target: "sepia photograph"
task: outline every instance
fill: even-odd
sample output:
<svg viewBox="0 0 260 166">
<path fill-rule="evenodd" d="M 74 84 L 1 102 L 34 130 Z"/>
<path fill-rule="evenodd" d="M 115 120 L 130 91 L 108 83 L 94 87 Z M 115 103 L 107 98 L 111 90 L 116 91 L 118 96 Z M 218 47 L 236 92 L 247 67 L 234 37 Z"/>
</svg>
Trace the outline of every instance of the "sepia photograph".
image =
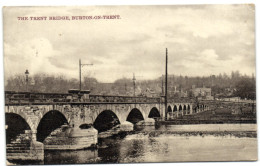
<svg viewBox="0 0 260 166">
<path fill-rule="evenodd" d="M 256 98 L 256 56 L 255 33 L 255 4 L 207 4 L 187 5 L 142 5 L 78 6 L 6 6 L 2 8 L 3 16 L 3 32 L 4 100 L 5 148 L 7 165 L 53 165 L 135 163 L 160 163 L 226 161 L 258 161 Z"/>
</svg>

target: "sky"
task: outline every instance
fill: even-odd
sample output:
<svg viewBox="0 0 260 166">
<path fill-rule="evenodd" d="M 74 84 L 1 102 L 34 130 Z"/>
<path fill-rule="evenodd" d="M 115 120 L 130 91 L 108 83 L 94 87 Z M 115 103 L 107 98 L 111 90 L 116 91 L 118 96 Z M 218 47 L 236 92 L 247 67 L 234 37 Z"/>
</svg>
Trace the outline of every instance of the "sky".
<svg viewBox="0 0 260 166">
<path fill-rule="evenodd" d="M 165 71 L 165 51 L 168 47 L 168 73 L 177 75 L 198 76 L 208 76 L 214 74 L 225 73 L 229 74 L 233 71 L 238 70 L 243 74 L 250 75 L 255 72 L 255 15 L 254 6 L 250 5 L 206 5 L 182 6 L 100 6 L 78 7 L 14 7 L 4 8 L 4 64 L 5 80 L 17 74 L 23 74 L 27 68 L 31 74 L 44 73 L 66 76 L 68 78 L 79 78 L 79 59 L 86 64 L 93 63 L 93 66 L 82 66 L 82 77 L 86 76 L 95 77 L 101 82 L 111 82 L 123 77 L 132 79 L 133 73 L 141 79 L 154 79 L 160 77 Z M 120 15 L 120 19 L 64 20 L 41 20 L 27 20 L 21 21 L 16 17 L 61 16 L 101 16 L 104 15 Z"/>
</svg>

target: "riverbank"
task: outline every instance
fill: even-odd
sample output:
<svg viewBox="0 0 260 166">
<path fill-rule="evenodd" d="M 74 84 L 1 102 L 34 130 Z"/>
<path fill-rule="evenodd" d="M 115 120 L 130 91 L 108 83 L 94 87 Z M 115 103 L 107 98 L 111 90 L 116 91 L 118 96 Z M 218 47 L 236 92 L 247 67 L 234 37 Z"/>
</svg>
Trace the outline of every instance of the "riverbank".
<svg viewBox="0 0 260 166">
<path fill-rule="evenodd" d="M 187 137 L 192 136 L 199 136 L 203 137 L 207 136 L 222 137 L 230 137 L 245 138 L 243 137 L 252 138 L 257 138 L 257 125 L 255 124 L 199 124 L 191 125 L 193 124 L 185 125 L 166 125 L 158 124 L 157 122 L 156 126 L 135 126 L 135 130 L 127 132 L 120 132 L 116 134 L 111 135 L 106 138 L 123 138 L 128 135 L 132 135 L 137 134 L 147 135 L 150 137 L 155 137 L 166 134 L 168 135 L 177 136 L 183 136 Z"/>
<path fill-rule="evenodd" d="M 143 135 L 147 135 L 150 137 L 157 137 L 161 135 L 168 134 L 172 135 L 173 136 L 183 136 L 187 137 L 192 136 L 200 136 L 202 137 L 207 136 L 224 137 L 224 136 L 231 137 L 236 137 L 241 138 L 245 137 L 252 138 L 257 138 L 257 133 L 254 131 L 192 131 L 188 132 L 176 131 L 139 131 L 141 132 L 136 132 L 133 134 L 137 134 L 142 133 Z"/>
<path fill-rule="evenodd" d="M 248 120 L 244 119 L 238 120 L 234 119 L 228 120 L 212 120 L 196 119 L 171 119 L 173 120 L 161 121 L 156 122 L 160 125 L 184 125 L 201 124 L 255 124 L 258 122 L 255 120 Z"/>
</svg>

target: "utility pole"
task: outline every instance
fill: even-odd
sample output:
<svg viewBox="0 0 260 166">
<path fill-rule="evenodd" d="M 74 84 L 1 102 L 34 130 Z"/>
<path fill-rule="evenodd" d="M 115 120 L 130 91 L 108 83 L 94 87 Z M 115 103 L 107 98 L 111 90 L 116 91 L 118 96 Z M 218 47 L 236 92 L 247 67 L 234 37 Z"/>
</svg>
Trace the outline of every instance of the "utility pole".
<svg viewBox="0 0 260 166">
<path fill-rule="evenodd" d="M 91 66 L 94 64 L 81 64 L 81 59 L 79 59 L 79 82 L 80 80 L 79 87 L 80 92 L 81 90 L 81 68 L 84 66 L 92 65 Z"/>
<path fill-rule="evenodd" d="M 174 75 L 172 75 L 172 88 L 171 88 L 173 91 L 174 87 Z"/>
<path fill-rule="evenodd" d="M 132 78 L 133 82 L 134 92 L 134 98 L 135 96 L 135 92 L 136 86 L 135 88 L 136 84 L 135 80 L 136 82 L 135 73 L 133 73 L 133 80 Z"/>
<path fill-rule="evenodd" d="M 162 90 L 162 97 L 164 94 L 164 89 L 163 82 L 164 84 L 163 79 L 163 74 L 162 77 L 162 82 L 161 86 Z"/>
<path fill-rule="evenodd" d="M 144 77 L 142 76 L 135 76 L 135 73 L 133 73 L 133 77 L 132 81 L 133 79 L 134 92 L 134 96 L 135 98 L 136 86 L 136 77 Z M 141 88 L 141 85 L 140 86 Z M 142 89 L 141 90 L 142 92 Z"/>
<path fill-rule="evenodd" d="M 165 76 L 165 117 L 167 120 L 167 84 L 168 70 L 167 72 L 168 68 L 168 51 L 166 47 L 166 61 Z"/>
<path fill-rule="evenodd" d="M 125 96 L 127 93 L 127 83 L 125 83 Z"/>
</svg>

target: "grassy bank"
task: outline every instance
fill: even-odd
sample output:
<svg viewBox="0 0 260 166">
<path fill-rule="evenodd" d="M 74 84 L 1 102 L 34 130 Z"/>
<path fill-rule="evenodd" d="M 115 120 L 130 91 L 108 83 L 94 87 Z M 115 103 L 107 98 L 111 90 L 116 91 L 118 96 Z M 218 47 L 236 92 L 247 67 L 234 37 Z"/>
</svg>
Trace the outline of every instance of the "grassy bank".
<svg viewBox="0 0 260 166">
<path fill-rule="evenodd" d="M 211 135 L 214 136 L 218 137 L 229 136 L 233 136 L 241 138 L 243 137 L 256 138 L 257 138 L 257 133 L 254 131 L 219 131 L 189 131 L 191 132 L 183 131 L 141 131 L 139 132 L 145 135 L 149 135 L 149 137 L 157 137 L 164 134 L 170 134 L 176 136 L 202 136 L 202 137 Z M 136 131 L 135 133 L 137 133 Z"/>
<path fill-rule="evenodd" d="M 172 119 L 174 120 L 160 121 L 156 122 L 160 125 L 180 125 L 184 124 L 182 125 L 189 124 L 256 124 L 256 120 L 220 120 L 222 119 L 216 120 L 206 120 L 202 119 L 204 120 L 198 119 Z"/>
</svg>

